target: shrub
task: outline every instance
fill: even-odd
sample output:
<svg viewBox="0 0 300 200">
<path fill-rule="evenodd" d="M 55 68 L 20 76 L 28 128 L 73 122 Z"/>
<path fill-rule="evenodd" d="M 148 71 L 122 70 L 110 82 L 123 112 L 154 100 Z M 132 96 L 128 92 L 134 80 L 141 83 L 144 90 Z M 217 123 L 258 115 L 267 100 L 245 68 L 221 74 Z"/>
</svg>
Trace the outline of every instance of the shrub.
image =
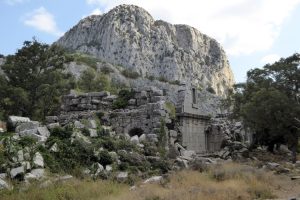
<svg viewBox="0 0 300 200">
<path fill-rule="evenodd" d="M 97 68 L 97 62 L 99 62 L 99 60 L 90 56 L 82 54 L 74 54 L 73 56 L 75 61 L 78 63 L 82 63 L 87 65 L 95 69 Z"/>
<path fill-rule="evenodd" d="M 73 133 L 71 128 L 69 127 L 64 128 L 60 127 L 55 127 L 51 132 L 51 136 L 49 137 L 55 137 L 61 139 L 66 139 L 70 138 Z"/>
<path fill-rule="evenodd" d="M 113 71 L 110 67 L 106 66 L 104 66 L 101 68 L 101 72 L 105 74 L 109 74 L 113 72 Z"/>
<path fill-rule="evenodd" d="M 157 79 L 161 82 L 168 82 L 168 80 L 163 76 L 161 76 Z"/>
<path fill-rule="evenodd" d="M 180 81 L 178 80 L 174 80 L 176 81 L 171 81 L 168 83 L 175 85 L 180 85 Z"/>
<path fill-rule="evenodd" d="M 100 163 L 104 166 L 109 165 L 113 163 L 113 160 L 111 156 L 107 150 L 102 150 L 104 151 L 100 151 L 99 158 Z"/>
<path fill-rule="evenodd" d="M 176 117 L 176 109 L 174 104 L 170 102 L 165 102 L 166 109 L 167 109 L 170 115 L 170 117 L 171 119 L 175 119 Z"/>
<path fill-rule="evenodd" d="M 118 95 L 118 98 L 113 102 L 112 107 L 114 109 L 119 109 L 126 108 L 128 106 L 128 102 L 130 99 L 134 97 L 134 92 L 130 90 L 121 90 Z"/>
<path fill-rule="evenodd" d="M 129 69 L 125 69 L 122 71 L 122 75 L 128 78 L 132 79 L 136 79 L 140 76 L 138 72 L 133 71 Z"/>
<path fill-rule="evenodd" d="M 25 147 L 30 147 L 36 144 L 37 140 L 38 139 L 29 136 L 25 136 L 21 138 L 18 142 L 18 144 L 24 148 Z"/>
</svg>

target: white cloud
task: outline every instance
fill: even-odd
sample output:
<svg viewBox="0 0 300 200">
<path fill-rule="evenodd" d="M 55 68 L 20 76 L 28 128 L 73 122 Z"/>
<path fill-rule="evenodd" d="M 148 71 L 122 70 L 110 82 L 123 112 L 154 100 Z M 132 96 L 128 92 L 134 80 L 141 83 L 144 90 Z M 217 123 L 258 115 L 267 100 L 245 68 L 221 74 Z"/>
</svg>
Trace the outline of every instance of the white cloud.
<svg viewBox="0 0 300 200">
<path fill-rule="evenodd" d="M 202 32 L 210 36 L 215 38 L 225 46 L 225 48 L 230 55 L 250 54 L 257 51 L 269 50 L 280 33 L 281 28 L 284 22 L 290 15 L 295 8 L 300 2 L 300 0 L 225 0 L 227 1 L 213 0 L 208 1 L 206 0 L 145 0 L 85 0 L 90 5 L 96 5 L 101 7 L 106 12 L 117 5 L 122 4 L 134 4 L 142 7 L 149 11 L 156 19 L 162 19 L 174 23 L 188 24 L 195 27 Z"/>
<path fill-rule="evenodd" d="M 41 31 L 57 36 L 59 36 L 63 35 L 63 32 L 59 30 L 52 14 L 47 11 L 44 7 L 41 7 L 26 15 L 23 21 L 25 25 L 33 27 L 38 30 Z"/>
<path fill-rule="evenodd" d="M 275 54 L 270 54 L 265 56 L 261 59 L 261 63 L 264 64 L 273 64 L 274 62 L 279 61 L 281 57 L 279 55 Z"/>
<path fill-rule="evenodd" d="M 101 15 L 102 13 L 102 11 L 98 8 L 94 9 L 89 15 Z"/>
</svg>

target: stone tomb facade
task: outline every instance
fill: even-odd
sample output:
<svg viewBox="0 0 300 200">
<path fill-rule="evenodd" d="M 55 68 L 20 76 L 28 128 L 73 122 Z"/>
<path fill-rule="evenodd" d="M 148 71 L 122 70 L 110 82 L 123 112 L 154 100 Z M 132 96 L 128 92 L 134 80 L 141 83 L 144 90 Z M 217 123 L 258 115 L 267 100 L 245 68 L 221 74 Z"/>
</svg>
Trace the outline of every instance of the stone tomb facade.
<svg viewBox="0 0 300 200">
<path fill-rule="evenodd" d="M 202 101 L 200 92 L 194 86 L 188 87 L 184 85 L 179 89 L 178 93 L 177 112 L 177 116 L 179 123 L 179 129 L 181 137 L 182 145 L 188 150 L 193 150 L 197 153 L 209 153 L 219 151 L 221 148 L 221 144 L 223 140 L 224 136 L 221 134 L 215 134 L 219 132 L 211 132 L 207 131 L 207 128 L 211 122 L 211 117 L 217 113 L 217 108 L 205 107 L 203 105 L 208 103 Z"/>
</svg>

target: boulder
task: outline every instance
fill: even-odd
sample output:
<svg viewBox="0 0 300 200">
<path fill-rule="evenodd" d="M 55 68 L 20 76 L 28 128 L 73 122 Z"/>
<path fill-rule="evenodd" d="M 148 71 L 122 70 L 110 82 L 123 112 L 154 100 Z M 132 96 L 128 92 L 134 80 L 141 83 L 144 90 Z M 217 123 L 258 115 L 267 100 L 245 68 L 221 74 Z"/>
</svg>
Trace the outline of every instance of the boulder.
<svg viewBox="0 0 300 200">
<path fill-rule="evenodd" d="M 93 129 L 97 129 L 97 124 L 95 120 L 93 119 L 89 120 L 88 119 L 87 125 L 86 123 L 87 128 Z"/>
<path fill-rule="evenodd" d="M 95 163 L 92 165 L 92 169 L 95 169 L 92 171 L 96 172 L 94 174 L 94 176 L 98 176 L 104 169 L 104 167 L 99 163 Z"/>
<path fill-rule="evenodd" d="M 8 126 L 12 129 L 10 130 L 14 130 L 14 128 L 15 128 L 20 124 L 26 122 L 30 122 L 30 119 L 27 117 L 13 116 L 9 116 L 8 119 Z"/>
<path fill-rule="evenodd" d="M 44 160 L 42 156 L 39 152 L 36 152 L 33 158 L 33 163 L 34 167 L 41 168 L 45 167 L 44 166 Z"/>
<path fill-rule="evenodd" d="M 74 128 L 81 129 L 83 129 L 85 126 L 80 122 L 76 120 L 74 123 Z"/>
<path fill-rule="evenodd" d="M 19 133 L 30 130 L 36 130 L 39 126 L 39 122 L 35 121 L 29 121 L 31 122 L 26 122 L 22 123 L 16 127 L 15 131 Z"/>
<path fill-rule="evenodd" d="M 111 167 L 113 166 L 107 165 L 106 164 L 105 170 L 109 172 L 112 171 L 113 168 Z"/>
<path fill-rule="evenodd" d="M 91 142 L 88 137 L 84 136 L 82 133 L 78 132 L 74 132 L 72 136 L 74 139 L 80 142 L 82 142 L 88 145 L 92 143 Z"/>
<path fill-rule="evenodd" d="M 130 140 L 132 143 L 137 145 L 138 143 L 139 145 L 139 137 L 136 135 L 132 137 L 131 136 Z"/>
<path fill-rule="evenodd" d="M 128 172 L 119 172 L 116 177 L 118 181 L 123 182 L 127 180 L 128 176 Z"/>
<path fill-rule="evenodd" d="M 0 190 L 3 189 L 9 189 L 9 185 L 3 180 L 0 178 Z"/>
<path fill-rule="evenodd" d="M 49 123 L 54 123 L 58 122 L 58 117 L 56 116 L 46 116 L 45 121 L 47 122 L 45 123 L 51 124 Z"/>
<path fill-rule="evenodd" d="M 12 179 L 19 175 L 21 176 L 24 175 L 25 171 L 24 166 L 19 166 L 21 167 L 14 168 L 10 170 L 10 176 Z"/>
<path fill-rule="evenodd" d="M 156 183 L 160 182 L 163 178 L 162 176 L 154 176 L 150 178 L 145 180 L 143 183 L 145 184 L 150 183 Z"/>
<path fill-rule="evenodd" d="M 7 175 L 6 173 L 0 173 L 0 179 L 4 179 L 8 176 Z"/>
<path fill-rule="evenodd" d="M 97 130 L 95 129 L 91 129 L 90 127 L 89 132 L 90 137 L 97 137 L 98 135 Z"/>
<path fill-rule="evenodd" d="M 32 173 L 36 178 L 37 179 L 43 178 L 45 175 L 45 169 L 34 169 L 31 171 L 31 175 Z"/>
<path fill-rule="evenodd" d="M 191 159 L 194 157 L 195 157 L 196 154 L 195 151 L 189 150 L 184 150 L 180 151 L 181 156 L 186 158 Z"/>
<path fill-rule="evenodd" d="M 29 171 L 31 169 L 31 165 L 29 161 L 24 161 L 26 162 L 22 162 L 22 166 L 24 166 L 25 171 Z"/>
<path fill-rule="evenodd" d="M 280 166 L 280 164 L 272 162 L 268 162 L 266 165 L 268 169 L 273 170 L 277 169 L 276 168 Z"/>
<path fill-rule="evenodd" d="M 48 138 L 50 135 L 50 133 L 47 127 L 45 126 L 41 127 L 38 127 L 37 130 L 38 134 L 40 135 Z"/>
<path fill-rule="evenodd" d="M 147 141 L 146 140 L 146 136 L 147 135 L 143 134 L 139 137 L 139 142 Z"/>
<path fill-rule="evenodd" d="M 24 157 L 23 150 L 19 150 L 17 153 L 18 162 L 23 162 L 24 161 Z"/>
<path fill-rule="evenodd" d="M 53 130 L 55 128 L 60 127 L 60 125 L 57 121 L 57 123 L 51 123 L 47 125 L 47 127 L 49 130 Z"/>
<path fill-rule="evenodd" d="M 59 149 L 57 143 L 54 143 L 50 148 L 51 153 L 52 152 L 56 152 L 55 153 L 59 152 Z"/>
</svg>

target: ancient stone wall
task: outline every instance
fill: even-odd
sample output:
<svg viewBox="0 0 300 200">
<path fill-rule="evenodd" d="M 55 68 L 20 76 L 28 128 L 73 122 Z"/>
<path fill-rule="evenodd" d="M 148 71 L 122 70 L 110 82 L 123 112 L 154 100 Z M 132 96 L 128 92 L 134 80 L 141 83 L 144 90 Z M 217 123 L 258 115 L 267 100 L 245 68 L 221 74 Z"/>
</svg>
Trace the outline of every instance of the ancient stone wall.
<svg viewBox="0 0 300 200">
<path fill-rule="evenodd" d="M 132 98 L 128 100 L 128 106 L 123 109 L 112 109 L 112 103 L 118 99 L 117 95 L 112 95 L 108 92 L 95 92 L 82 94 L 78 95 L 72 94 L 64 96 L 62 100 L 61 113 L 56 120 L 52 120 L 52 122 L 58 122 L 62 124 L 67 124 L 81 119 L 92 118 L 97 113 L 103 113 L 102 121 L 102 125 L 109 126 L 118 134 L 123 134 L 131 136 L 137 135 L 140 136 L 144 134 L 148 138 L 157 142 L 157 137 L 163 125 L 168 132 L 168 130 L 164 124 L 172 123 L 171 122 L 168 111 L 165 104 L 165 97 L 162 90 L 160 90 L 154 87 L 146 87 L 138 89 L 133 89 L 133 94 Z"/>
</svg>

